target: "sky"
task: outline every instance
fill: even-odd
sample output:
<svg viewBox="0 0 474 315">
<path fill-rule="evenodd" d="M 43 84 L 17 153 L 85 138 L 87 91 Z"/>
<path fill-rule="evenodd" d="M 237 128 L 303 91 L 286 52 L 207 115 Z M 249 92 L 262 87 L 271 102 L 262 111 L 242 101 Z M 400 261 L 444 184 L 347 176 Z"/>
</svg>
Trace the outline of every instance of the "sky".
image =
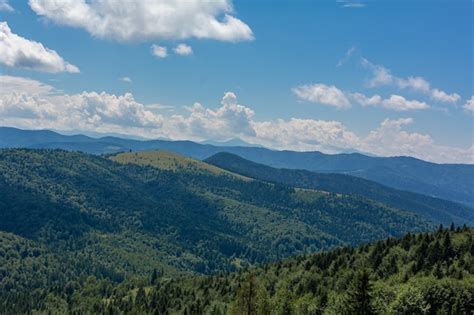
<svg viewBox="0 0 474 315">
<path fill-rule="evenodd" d="M 184 0 L 0 0 L 0 125 L 29 129 L 50 129 L 65 133 L 116 134 L 137 138 L 206 141 L 226 141 L 237 138 L 249 143 L 279 149 L 332 153 L 359 152 L 381 156 L 411 156 L 439 163 L 474 163 L 473 32 L 473 2 L 469 0 L 439 1 L 415 0 L 411 1 L 281 0 L 274 1 Z"/>
</svg>

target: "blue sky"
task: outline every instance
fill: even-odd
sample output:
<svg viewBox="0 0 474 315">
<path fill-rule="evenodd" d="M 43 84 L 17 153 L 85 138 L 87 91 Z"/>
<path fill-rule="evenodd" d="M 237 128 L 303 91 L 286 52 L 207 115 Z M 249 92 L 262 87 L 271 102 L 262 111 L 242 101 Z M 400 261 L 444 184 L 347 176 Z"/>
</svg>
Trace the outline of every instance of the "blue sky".
<svg viewBox="0 0 474 315">
<path fill-rule="evenodd" d="M 337 1 L 217 1 L 203 9 L 204 5 L 194 0 L 183 6 L 174 5 L 174 1 L 140 0 L 146 8 L 153 2 L 166 4 L 181 13 L 165 22 L 159 22 L 162 7 L 158 6 L 156 15 L 144 13 L 121 0 L 93 0 L 88 10 L 103 19 L 123 13 L 133 24 L 95 26 L 91 18 L 81 18 L 80 8 L 65 1 L 69 13 L 77 9 L 78 15 L 67 16 L 59 14 L 52 0 L 13 1 L 0 0 L 0 21 L 8 23 L 9 32 L 0 43 L 0 52 L 7 51 L 0 58 L 0 92 L 4 99 L 0 105 L 0 124 L 26 128 L 49 128 L 58 130 L 125 134 L 137 137 L 224 141 L 236 137 L 277 149 L 316 150 L 327 152 L 359 151 L 382 155 L 409 155 L 438 162 L 473 162 L 473 122 L 472 1 L 375 1 L 359 2 Z M 45 48 L 55 51 L 61 60 L 51 60 L 44 51 L 34 53 L 36 48 L 13 36 L 18 36 L 26 41 L 41 43 Z M 172 50 L 180 43 L 189 46 L 193 52 L 182 56 Z M 167 56 L 162 58 L 152 54 L 152 45 L 166 48 Z M 215 28 L 205 20 L 194 23 L 193 18 L 201 17 L 222 24 Z M 224 19 L 226 13 L 238 21 L 231 28 Z M 34 87 L 42 84 L 41 93 L 34 92 Z M 76 67 L 79 72 L 67 68 L 67 63 Z M 126 76 L 131 82 L 119 80 Z"/>
</svg>

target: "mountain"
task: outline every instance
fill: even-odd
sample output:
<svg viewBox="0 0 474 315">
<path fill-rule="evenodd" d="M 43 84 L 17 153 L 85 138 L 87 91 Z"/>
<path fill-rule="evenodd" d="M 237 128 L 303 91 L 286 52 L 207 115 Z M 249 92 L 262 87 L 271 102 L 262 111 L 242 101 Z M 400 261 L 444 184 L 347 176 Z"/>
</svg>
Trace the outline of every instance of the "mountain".
<svg viewBox="0 0 474 315">
<path fill-rule="evenodd" d="M 255 162 L 278 168 L 299 169 L 304 169 L 317 172 L 346 174 L 371 180 L 390 187 L 466 204 L 474 207 L 474 165 L 454 164 L 436 164 L 409 157 L 372 157 L 357 153 L 332 155 L 314 152 L 276 151 L 264 148 L 254 147 L 236 147 L 216 146 L 188 141 L 176 141 L 156 140 L 142 141 L 112 137 L 92 138 L 84 136 L 65 136 L 49 131 L 29 131 L 12 128 L 0 127 L 0 148 L 12 148 L 16 147 L 62 149 L 97 154 L 115 153 L 123 151 L 130 151 L 163 150 L 175 152 L 193 158 L 202 160 L 220 152 L 229 152 Z"/>
<path fill-rule="evenodd" d="M 161 152 L 125 153 L 115 156 L 103 157 L 59 150 L 3 149 L 0 154 L 0 230 L 30 241 L 35 245 L 51 252 L 52 260 L 73 261 L 75 265 L 84 266 L 84 272 L 100 277 L 119 279 L 135 274 L 144 274 L 155 268 L 164 269 L 167 274 L 229 271 L 302 253 L 307 253 L 343 245 L 353 245 L 390 236 L 398 236 L 411 231 L 423 231 L 433 227 L 432 223 L 416 215 L 360 197 L 293 188 L 248 179 L 199 161 L 191 162 L 187 158 Z"/>
<path fill-rule="evenodd" d="M 238 146 L 243 147 L 264 147 L 262 146 L 248 143 L 239 138 L 232 138 L 232 139 L 225 141 L 213 141 L 209 140 L 201 142 L 200 143 L 205 145 L 207 144 L 215 146 L 222 146 L 226 147 L 227 146 L 234 147 Z"/>
<path fill-rule="evenodd" d="M 60 314 L 70 313 L 79 314 L 235 314 L 430 314 L 469 314 L 474 308 L 474 265 L 472 255 L 474 251 L 474 230 L 470 228 L 457 229 L 451 228 L 423 234 L 408 234 L 399 239 L 390 238 L 356 248 L 346 247 L 314 254 L 298 256 L 274 263 L 227 274 L 217 274 L 210 276 L 186 276 L 170 278 L 157 269 L 142 277 L 115 281 L 106 278 L 100 279 L 86 274 L 81 278 L 70 280 L 63 286 L 45 284 L 33 290 L 26 290 L 17 286 L 0 296 L 0 313 L 11 314 L 41 313 Z M 79 267 L 72 265 L 53 273 L 58 263 L 45 249 L 17 236 L 0 232 L 0 261 L 3 274 L 2 285 L 16 283 L 19 279 L 36 283 L 50 279 L 68 277 L 67 273 Z"/>
<path fill-rule="evenodd" d="M 247 160 L 233 154 L 222 152 L 204 160 L 208 163 L 229 171 L 260 180 L 288 185 L 296 187 L 320 190 L 343 194 L 358 195 L 395 207 L 419 214 L 437 223 L 448 225 L 453 222 L 459 225 L 466 224 L 474 226 L 474 209 L 457 203 L 410 192 L 395 189 L 361 178 L 340 174 L 317 173 L 305 170 L 275 168 Z"/>
</svg>

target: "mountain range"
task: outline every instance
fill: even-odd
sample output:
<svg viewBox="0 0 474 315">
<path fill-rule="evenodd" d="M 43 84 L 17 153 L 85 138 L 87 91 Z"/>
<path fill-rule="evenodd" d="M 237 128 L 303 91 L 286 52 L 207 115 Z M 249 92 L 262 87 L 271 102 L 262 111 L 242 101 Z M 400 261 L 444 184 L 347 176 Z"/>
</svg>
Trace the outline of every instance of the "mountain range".
<svg viewBox="0 0 474 315">
<path fill-rule="evenodd" d="M 226 152 L 238 155 L 248 160 L 277 168 L 300 169 L 323 173 L 336 173 L 349 175 L 371 180 L 389 187 L 462 203 L 470 206 L 474 206 L 474 165 L 460 164 L 438 164 L 424 161 L 410 157 L 373 157 L 357 153 L 332 155 L 316 152 L 278 151 L 260 147 L 234 146 L 217 146 L 186 141 L 151 140 L 145 141 L 111 137 L 93 138 L 81 135 L 68 136 L 45 130 L 23 130 L 6 127 L 0 127 L 0 148 L 15 148 L 19 147 L 34 148 L 53 148 L 97 154 L 115 153 L 125 151 L 167 150 L 200 160 L 208 158 L 220 152 Z"/>
<path fill-rule="evenodd" d="M 181 271 L 203 273 L 234 270 L 244 266 L 271 261 L 302 253 L 307 253 L 344 245 L 354 245 L 390 236 L 399 236 L 409 232 L 429 230 L 436 225 L 429 219 L 355 195 L 347 195 L 296 188 L 250 179 L 202 162 L 163 152 L 124 153 L 107 157 L 58 150 L 2 149 L 0 156 L 0 230 L 34 241 L 63 256 L 75 256 L 81 262 L 89 256 L 87 265 L 103 276 L 125 277 L 130 274 L 148 272 L 153 268 L 164 268 L 170 273 Z"/>
<path fill-rule="evenodd" d="M 238 174 L 264 181 L 288 185 L 293 187 L 306 188 L 350 195 L 359 195 L 385 204 L 421 215 L 439 224 L 448 225 L 452 223 L 474 225 L 474 212 L 472 208 L 458 203 L 411 192 L 396 189 L 382 185 L 372 181 L 357 177 L 343 174 L 319 173 L 304 170 L 275 168 L 247 160 L 231 153 L 223 152 L 207 158 L 205 162 Z"/>
</svg>

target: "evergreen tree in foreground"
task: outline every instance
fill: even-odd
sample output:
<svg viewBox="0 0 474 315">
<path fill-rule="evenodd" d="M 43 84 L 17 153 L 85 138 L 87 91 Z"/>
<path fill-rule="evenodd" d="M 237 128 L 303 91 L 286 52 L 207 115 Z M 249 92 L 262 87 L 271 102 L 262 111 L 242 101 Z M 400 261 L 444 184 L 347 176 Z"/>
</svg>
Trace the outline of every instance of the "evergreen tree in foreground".
<svg viewBox="0 0 474 315">
<path fill-rule="evenodd" d="M 350 289 L 348 293 L 347 305 L 347 313 L 355 315 L 370 315 L 375 313 L 371 304 L 371 297 L 372 287 L 370 283 L 368 271 L 364 270 L 357 273 L 351 285 Z"/>
</svg>

